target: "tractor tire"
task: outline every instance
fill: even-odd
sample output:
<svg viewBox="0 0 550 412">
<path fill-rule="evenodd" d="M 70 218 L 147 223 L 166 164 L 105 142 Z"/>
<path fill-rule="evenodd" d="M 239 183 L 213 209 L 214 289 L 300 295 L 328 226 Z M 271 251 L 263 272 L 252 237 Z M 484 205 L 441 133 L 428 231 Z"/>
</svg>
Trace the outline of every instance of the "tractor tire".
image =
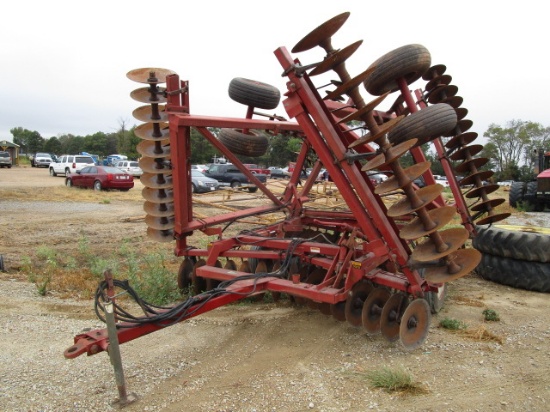
<svg viewBox="0 0 550 412">
<path fill-rule="evenodd" d="M 393 145 L 397 144 L 416 137 L 418 140 L 417 146 L 424 144 L 440 136 L 445 134 L 455 128 L 457 123 L 457 118 L 455 109 L 449 105 L 444 103 L 440 103 L 429 106 L 406 117 L 388 134 L 388 138 Z"/>
<path fill-rule="evenodd" d="M 430 68 L 431 62 L 431 57 L 429 52 L 424 46 L 417 44 L 412 44 L 400 47 L 386 54 L 371 64 L 370 68 L 374 68 L 372 74 L 365 80 L 364 85 L 367 91 L 372 95 L 379 96 L 389 91 L 393 92 L 399 89 L 397 78 L 405 78 L 408 85 L 417 80 Z"/>
<path fill-rule="evenodd" d="M 538 184 L 537 181 L 531 181 L 526 184 L 525 194 L 523 199 L 524 203 L 524 207 L 525 205 L 529 211 L 542 212 L 544 209 L 544 202 L 540 201 L 537 197 L 537 188 Z"/>
<path fill-rule="evenodd" d="M 485 279 L 504 285 L 527 290 L 546 293 L 550 293 L 550 267 L 547 263 L 535 262 L 506 258 L 484 253 L 480 263 L 475 271 Z"/>
<path fill-rule="evenodd" d="M 270 85 L 260 82 L 243 78 L 234 78 L 230 83 L 228 91 L 230 99 L 245 105 L 269 110 L 274 109 L 279 105 L 280 99 L 280 91 L 276 88 Z"/>
<path fill-rule="evenodd" d="M 510 188 L 509 197 L 509 203 L 511 207 L 516 208 L 517 208 L 519 204 L 523 201 L 525 190 L 525 186 L 526 186 L 525 182 L 513 182 Z"/>
<path fill-rule="evenodd" d="M 473 247 L 477 249 L 481 252 L 497 256 L 519 260 L 538 262 L 550 262 L 550 230 L 542 228 L 533 228 L 529 227 L 530 231 L 525 231 L 525 228 L 521 226 L 507 226 L 503 229 L 498 226 L 487 227 L 483 226 L 476 226 L 477 234 L 473 239 Z"/>
<path fill-rule="evenodd" d="M 245 156 L 254 157 L 258 157 L 264 155 L 268 149 L 269 143 L 267 136 L 262 132 L 255 130 L 249 130 L 247 134 L 242 133 L 242 131 L 235 129 L 221 129 L 218 137 L 219 141 L 225 145 L 232 153 Z"/>
</svg>

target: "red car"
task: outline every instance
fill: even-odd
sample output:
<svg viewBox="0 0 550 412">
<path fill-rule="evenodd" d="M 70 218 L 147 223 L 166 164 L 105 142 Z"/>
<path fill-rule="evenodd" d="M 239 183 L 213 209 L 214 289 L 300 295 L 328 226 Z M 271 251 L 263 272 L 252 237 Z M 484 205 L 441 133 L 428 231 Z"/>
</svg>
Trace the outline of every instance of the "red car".
<svg viewBox="0 0 550 412">
<path fill-rule="evenodd" d="M 111 189 L 116 189 L 126 191 L 134 187 L 134 180 L 133 176 L 124 171 L 115 167 L 107 166 L 87 166 L 76 172 L 76 174 L 70 174 L 66 179 L 66 186 L 71 187 L 73 186 L 78 187 L 93 188 L 94 190 Z"/>
</svg>

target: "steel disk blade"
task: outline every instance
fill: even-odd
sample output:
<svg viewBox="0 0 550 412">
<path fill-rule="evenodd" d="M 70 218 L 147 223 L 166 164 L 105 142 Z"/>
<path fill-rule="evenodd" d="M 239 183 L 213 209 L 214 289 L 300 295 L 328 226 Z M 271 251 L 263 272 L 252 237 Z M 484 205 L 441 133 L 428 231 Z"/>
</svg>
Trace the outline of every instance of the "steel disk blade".
<svg viewBox="0 0 550 412">
<path fill-rule="evenodd" d="M 322 44 L 327 41 L 339 30 L 349 17 L 350 12 L 345 12 L 328 20 L 313 30 L 303 38 L 292 48 L 291 52 L 296 53 L 305 51 Z"/>
<path fill-rule="evenodd" d="M 362 325 L 362 311 L 364 303 L 371 292 L 373 291 L 374 287 L 372 283 L 365 280 L 361 280 L 352 287 L 345 304 L 345 318 L 352 326 L 359 327 Z"/>
<path fill-rule="evenodd" d="M 140 178 L 140 180 L 144 186 L 151 188 L 158 189 L 170 189 L 173 187 L 172 174 L 156 173 L 144 173 Z"/>
<path fill-rule="evenodd" d="M 371 111 L 376 107 L 387 97 L 390 92 L 388 92 L 373 100 L 358 110 L 339 120 L 338 123 L 347 123 L 351 121 L 359 119 L 365 114 Z"/>
<path fill-rule="evenodd" d="M 142 190 L 142 195 L 144 199 L 150 202 L 158 204 L 161 203 L 170 203 L 174 201 L 173 192 L 171 189 L 155 189 L 144 187 Z"/>
<path fill-rule="evenodd" d="M 457 116 L 457 120 L 459 121 L 465 118 L 468 113 L 468 109 L 460 107 L 459 108 L 455 108 L 455 109 Z"/>
<path fill-rule="evenodd" d="M 457 108 L 458 108 L 462 105 L 463 101 L 463 98 L 460 96 L 453 96 L 442 100 L 440 103 L 445 103 L 456 109 Z"/>
<path fill-rule="evenodd" d="M 444 74 L 446 71 L 446 66 L 442 64 L 432 66 L 423 74 L 422 79 L 428 81 L 433 79 Z"/>
<path fill-rule="evenodd" d="M 398 176 L 393 176 L 376 186 L 374 193 L 378 194 L 382 194 L 391 192 L 401 188 L 410 183 L 430 169 L 431 162 L 425 161 L 416 164 L 403 170 L 404 175 L 405 175 L 401 182 L 397 177 Z"/>
<path fill-rule="evenodd" d="M 458 183 L 461 186 L 467 186 L 475 184 L 477 184 L 477 179 L 481 181 L 485 180 L 491 177 L 494 173 L 491 169 L 486 171 L 482 171 L 474 173 L 460 180 Z"/>
<path fill-rule="evenodd" d="M 477 171 L 478 168 L 486 164 L 489 160 L 490 159 L 486 158 L 480 157 L 481 158 L 476 158 L 469 160 L 466 161 L 456 166 L 455 169 L 458 173 L 466 173 L 473 172 Z"/>
<path fill-rule="evenodd" d="M 141 169 L 146 173 L 152 173 L 156 174 L 161 173 L 168 174 L 172 174 L 172 171 L 168 164 L 166 164 L 167 160 L 169 163 L 169 159 L 165 159 L 161 158 L 156 159 L 151 157 L 141 157 L 138 163 Z"/>
<path fill-rule="evenodd" d="M 455 136 L 448 141 L 445 145 L 449 150 L 457 148 L 455 147 L 463 146 L 467 145 L 473 142 L 478 136 L 479 135 L 475 132 L 467 132 Z"/>
<path fill-rule="evenodd" d="M 495 223 L 499 221 L 503 220 L 511 216 L 511 213 L 506 212 L 504 213 L 489 215 L 484 218 L 480 219 L 476 221 L 476 225 L 483 225 Z"/>
<path fill-rule="evenodd" d="M 126 76 L 131 80 L 136 82 L 143 83 L 153 84 L 162 83 L 166 82 L 166 76 L 176 73 L 172 70 L 160 68 L 140 68 L 129 71 Z"/>
<path fill-rule="evenodd" d="M 362 312 L 362 325 L 368 334 L 375 334 L 380 332 L 380 319 L 383 307 L 390 297 L 391 295 L 387 289 L 379 288 L 375 288 L 368 296 L 363 305 Z"/>
<path fill-rule="evenodd" d="M 169 138 L 164 140 L 158 140 L 154 141 L 148 140 L 143 140 L 136 146 L 136 150 L 143 156 L 154 158 L 163 158 L 170 157 L 170 142 Z"/>
<path fill-rule="evenodd" d="M 435 89 L 429 94 L 428 101 L 431 104 L 435 104 L 439 103 L 443 100 L 452 97 L 456 95 L 458 91 L 458 87 L 454 85 L 442 85 Z"/>
<path fill-rule="evenodd" d="M 406 225 L 400 230 L 399 236 L 405 240 L 413 240 L 430 234 L 440 229 L 449 223 L 456 214 L 456 209 L 452 206 L 445 206 L 437 208 L 428 211 L 429 218 L 436 224 L 430 228 L 425 228 L 424 223 L 419 217 L 416 218 Z"/>
<path fill-rule="evenodd" d="M 399 339 L 400 321 L 403 314 L 408 304 L 407 298 L 405 294 L 399 292 L 391 296 L 385 304 L 382 310 L 380 321 L 380 329 L 383 336 L 392 343 L 398 339 Z"/>
<path fill-rule="evenodd" d="M 435 77 L 428 81 L 428 82 L 425 87 L 425 91 L 430 91 L 442 85 L 448 85 L 452 82 L 452 77 L 449 75 L 440 75 L 436 77 Z"/>
<path fill-rule="evenodd" d="M 168 115 L 165 111 L 167 105 L 158 105 L 158 113 L 153 114 L 153 110 L 151 105 L 147 105 L 139 107 L 132 112 L 133 116 L 138 120 L 145 122 L 160 123 L 168 121 Z"/>
<path fill-rule="evenodd" d="M 465 160 L 470 157 L 474 156 L 483 150 L 483 145 L 478 144 L 474 144 L 474 145 L 465 146 L 459 149 L 449 156 L 451 160 Z"/>
<path fill-rule="evenodd" d="M 397 217 L 409 214 L 421 208 L 426 206 L 435 200 L 443 191 L 444 187 L 439 184 L 426 186 L 415 191 L 416 196 L 420 199 L 420 203 L 416 205 L 412 205 L 410 200 L 406 197 L 391 206 L 386 214 L 391 217 Z"/>
<path fill-rule="evenodd" d="M 329 93 L 324 98 L 324 100 L 332 100 L 345 94 L 347 94 L 353 89 L 357 87 L 373 72 L 375 68 L 371 67 L 366 70 L 360 74 L 337 87 L 336 89 Z"/>
<path fill-rule="evenodd" d="M 169 127 L 168 123 L 145 123 L 136 127 L 134 131 L 135 134 L 142 139 L 155 141 L 158 140 L 163 140 L 169 138 Z"/>
<path fill-rule="evenodd" d="M 460 249 L 447 257 L 447 259 L 451 259 L 459 268 L 455 271 L 451 271 L 449 264 L 438 267 L 431 267 L 425 268 L 424 276 L 427 281 L 431 283 L 443 283 L 457 279 L 465 276 L 475 269 L 481 260 L 481 253 L 475 249 Z"/>
<path fill-rule="evenodd" d="M 174 217 L 172 216 L 160 217 L 148 215 L 145 217 L 145 221 L 148 227 L 158 230 L 165 230 L 174 228 Z"/>
<path fill-rule="evenodd" d="M 414 300 L 408 305 L 403 314 L 400 325 L 399 336 L 401 342 L 404 348 L 408 350 L 413 350 L 421 346 L 425 341 L 427 337 L 431 321 L 431 311 L 430 306 L 425 299 L 420 298 Z"/>
<path fill-rule="evenodd" d="M 145 201 L 143 207 L 144 211 L 149 215 L 157 217 L 167 217 L 174 216 L 175 211 L 174 210 L 174 203 L 156 203 Z"/>
<path fill-rule="evenodd" d="M 473 126 L 473 122 L 471 120 L 467 119 L 463 119 L 459 121 L 458 120 L 456 127 L 449 132 L 444 134 L 443 136 L 448 137 L 463 133 L 467 131 Z"/>
<path fill-rule="evenodd" d="M 147 228 L 147 237 L 153 240 L 160 242 L 172 242 L 174 239 L 174 234 L 173 230 L 167 229 L 169 230 L 158 230 L 151 228 Z"/>
<path fill-rule="evenodd" d="M 377 131 L 374 133 L 368 133 L 364 136 L 358 139 L 354 142 L 349 145 L 348 148 L 352 148 L 362 144 L 368 143 L 376 140 L 388 133 L 405 117 L 401 115 L 402 116 L 395 117 L 379 126 Z"/>
<path fill-rule="evenodd" d="M 192 260 L 187 256 L 182 262 L 179 267 L 177 280 L 178 284 L 178 289 L 181 291 L 186 291 L 191 284 L 191 278 L 194 264 Z"/>
<path fill-rule="evenodd" d="M 426 262 L 436 260 L 448 255 L 462 247 L 469 237 L 469 232 L 464 228 L 452 228 L 438 232 L 443 242 L 447 247 L 447 249 L 443 251 L 438 251 L 435 244 L 431 238 L 415 247 L 411 256 L 412 259 L 420 262 Z"/>
<path fill-rule="evenodd" d="M 336 67 L 342 63 L 350 57 L 359 47 L 363 41 L 359 40 L 352 44 L 327 56 L 322 62 L 309 73 L 310 77 L 318 75 L 326 72 Z"/>
<path fill-rule="evenodd" d="M 337 320 L 342 322 L 346 321 L 345 310 L 345 302 L 343 301 L 344 302 L 340 302 L 333 304 L 330 305 L 331 314 L 333 318 Z"/>
<path fill-rule="evenodd" d="M 166 103 L 167 99 L 164 95 L 166 88 L 158 88 L 158 91 L 155 91 L 155 93 L 151 93 L 150 87 L 143 87 L 145 88 L 134 89 L 130 94 L 131 98 L 137 101 L 144 103 L 153 104 L 157 104 Z"/>
<path fill-rule="evenodd" d="M 366 165 L 362 167 L 361 171 L 367 171 L 379 168 L 384 165 L 387 165 L 395 161 L 410 150 L 413 147 L 417 144 L 417 139 L 410 139 L 393 146 L 384 153 L 381 153 L 373 158 L 372 160 L 368 161 Z"/>
<path fill-rule="evenodd" d="M 489 211 L 489 210 L 494 208 L 505 202 L 506 200 L 502 198 L 498 198 L 494 199 L 489 199 L 485 201 L 476 204 L 471 207 L 470 210 L 475 212 L 482 211 Z"/>
<path fill-rule="evenodd" d="M 468 199 L 480 197 L 484 195 L 487 195 L 494 192 L 499 189 L 500 186 L 499 186 L 495 184 L 488 184 L 490 185 L 481 186 L 469 191 L 465 194 L 466 198 L 470 198 Z"/>
</svg>

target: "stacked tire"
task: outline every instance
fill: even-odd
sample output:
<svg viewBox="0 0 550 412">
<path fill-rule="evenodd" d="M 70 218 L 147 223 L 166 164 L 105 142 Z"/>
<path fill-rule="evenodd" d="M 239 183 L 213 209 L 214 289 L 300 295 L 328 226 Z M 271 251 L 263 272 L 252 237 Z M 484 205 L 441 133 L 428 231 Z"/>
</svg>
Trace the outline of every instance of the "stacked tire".
<svg viewBox="0 0 550 412">
<path fill-rule="evenodd" d="M 476 270 L 484 279 L 512 287 L 539 292 L 550 293 L 550 230 L 543 228 L 530 228 L 527 232 L 525 227 L 517 226 L 495 226 L 489 227 L 477 226 L 477 235 L 473 240 L 473 246 L 483 254 L 482 259 Z"/>
</svg>

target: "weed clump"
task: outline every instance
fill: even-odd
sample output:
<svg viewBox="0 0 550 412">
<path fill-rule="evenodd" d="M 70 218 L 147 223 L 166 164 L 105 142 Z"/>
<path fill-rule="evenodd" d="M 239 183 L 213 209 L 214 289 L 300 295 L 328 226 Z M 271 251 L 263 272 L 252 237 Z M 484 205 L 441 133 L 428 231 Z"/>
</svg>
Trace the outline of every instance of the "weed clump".
<svg viewBox="0 0 550 412">
<path fill-rule="evenodd" d="M 463 322 L 456 319 L 445 318 L 440 321 L 439 326 L 445 329 L 457 331 L 458 330 L 462 330 L 466 329 L 467 325 Z"/>
<path fill-rule="evenodd" d="M 418 394 L 419 393 L 425 393 L 428 391 L 419 383 L 414 381 L 413 376 L 405 370 L 401 369 L 394 370 L 384 367 L 382 369 L 371 371 L 365 373 L 365 377 L 373 387 L 384 389 L 389 392 L 398 392 Z"/>
</svg>

